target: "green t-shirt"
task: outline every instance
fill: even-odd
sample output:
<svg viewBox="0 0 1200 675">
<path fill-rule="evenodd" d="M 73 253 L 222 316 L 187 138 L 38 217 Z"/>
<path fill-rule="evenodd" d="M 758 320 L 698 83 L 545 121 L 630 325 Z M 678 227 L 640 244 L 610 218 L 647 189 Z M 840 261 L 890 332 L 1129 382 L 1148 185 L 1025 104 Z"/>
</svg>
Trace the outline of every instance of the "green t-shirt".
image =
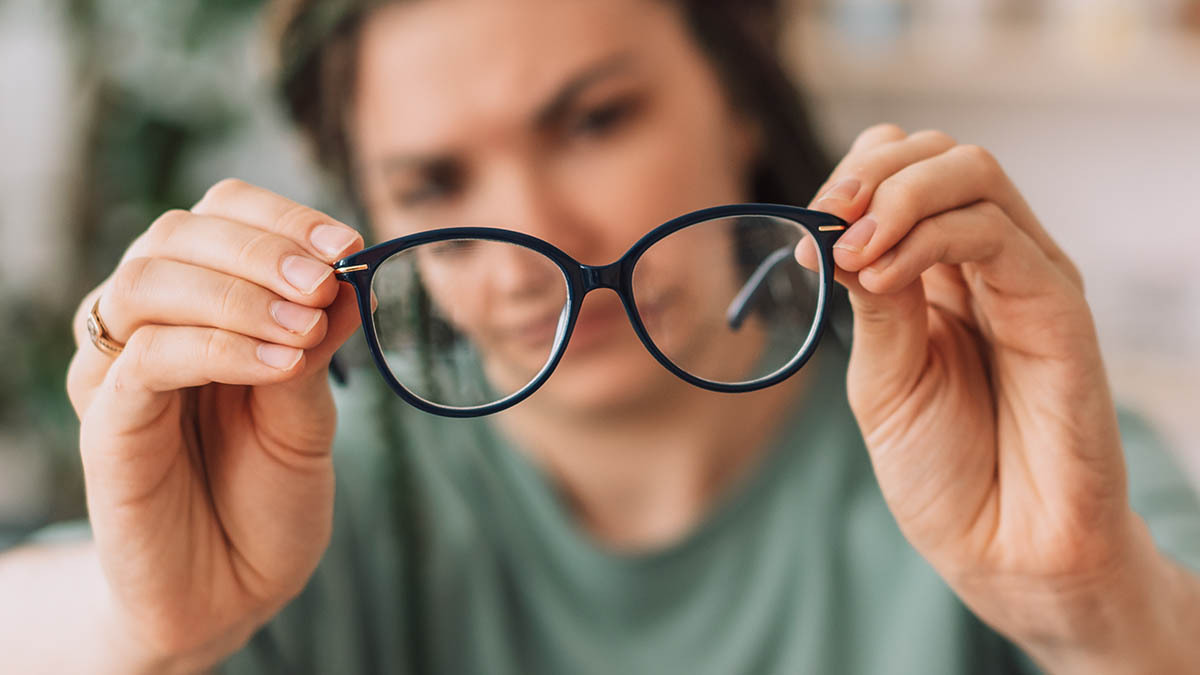
<svg viewBox="0 0 1200 675">
<path fill-rule="evenodd" d="M 594 543 L 574 524 L 548 476 L 493 431 L 486 419 L 450 420 L 420 413 L 387 391 L 374 371 L 355 372 L 347 389 L 336 388 L 340 418 L 335 453 L 338 483 L 332 543 L 306 589 L 221 667 L 223 673 L 537 673 L 603 674 L 873 673 L 937 675 L 1038 672 L 1014 646 L 974 617 L 903 538 L 883 500 L 846 399 L 844 347 L 828 338 L 810 365 L 815 379 L 764 459 L 684 539 L 662 550 L 638 555 L 613 554 Z M 1133 504 L 1149 523 L 1160 548 L 1200 572 L 1200 502 L 1150 431 L 1135 418 L 1121 415 Z"/>
</svg>

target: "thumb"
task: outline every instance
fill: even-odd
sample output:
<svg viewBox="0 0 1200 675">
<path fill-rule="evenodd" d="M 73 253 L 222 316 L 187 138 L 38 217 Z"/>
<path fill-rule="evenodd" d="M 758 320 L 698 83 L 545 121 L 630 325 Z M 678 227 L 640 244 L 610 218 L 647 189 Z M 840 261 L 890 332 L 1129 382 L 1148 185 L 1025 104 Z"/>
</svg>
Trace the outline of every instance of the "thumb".
<svg viewBox="0 0 1200 675">
<path fill-rule="evenodd" d="M 339 284 L 338 293 L 333 302 L 326 309 L 328 320 L 328 327 L 325 339 L 316 347 L 308 350 L 306 354 L 307 363 L 304 371 L 304 375 L 317 375 L 324 377 L 333 355 L 357 330 L 362 323 L 358 309 L 356 293 L 351 285 L 343 282 Z"/>
<path fill-rule="evenodd" d="M 920 277 L 899 291 L 887 294 L 875 294 L 863 288 L 855 275 L 838 269 L 839 282 L 847 287 L 853 312 L 853 336 L 847 380 L 850 403 L 861 424 L 871 428 L 898 405 L 912 390 L 926 365 L 929 326 L 925 291 Z"/>
<path fill-rule="evenodd" d="M 317 346 L 306 351 L 303 365 L 296 376 L 284 382 L 257 387 L 254 391 L 256 410 L 270 411 L 259 419 L 269 437 L 278 439 L 284 444 L 296 449 L 322 451 L 328 449 L 337 423 L 328 376 L 328 367 L 333 355 L 356 331 L 360 325 L 355 292 L 349 284 L 341 283 L 335 300 L 327 307 L 328 328 L 325 339 Z"/>
<path fill-rule="evenodd" d="M 928 332 L 928 318 L 925 291 L 920 277 L 899 290 L 884 294 L 867 291 L 859 281 L 859 273 L 839 267 L 836 249 L 833 258 L 835 281 L 847 289 L 853 315 L 853 336 L 847 378 L 849 402 L 865 432 L 877 424 L 911 391 L 925 364 Z M 851 223 L 862 217 L 869 203 L 860 198 L 871 191 L 862 191 L 857 180 L 830 178 L 835 186 L 815 199 L 810 207 L 833 214 Z M 817 262 L 815 246 L 797 249 L 797 260 L 813 270 Z M 889 129 L 880 127 L 880 132 L 890 133 Z"/>
</svg>

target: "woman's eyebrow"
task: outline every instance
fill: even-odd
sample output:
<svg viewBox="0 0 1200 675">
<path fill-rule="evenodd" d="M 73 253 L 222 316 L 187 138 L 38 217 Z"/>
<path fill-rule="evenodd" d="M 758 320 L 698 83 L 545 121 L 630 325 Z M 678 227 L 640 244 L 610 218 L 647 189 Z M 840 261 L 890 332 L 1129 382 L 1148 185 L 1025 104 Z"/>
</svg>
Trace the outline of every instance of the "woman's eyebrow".
<svg viewBox="0 0 1200 675">
<path fill-rule="evenodd" d="M 550 97 L 548 101 L 540 106 L 534 116 L 534 124 L 540 128 L 550 127 L 562 119 L 577 97 L 590 86 L 603 79 L 629 71 L 632 65 L 632 55 L 628 53 L 619 53 L 583 69 L 571 77 Z"/>
<path fill-rule="evenodd" d="M 631 54 L 623 52 L 609 57 L 582 69 L 567 79 L 546 102 L 537 107 L 533 120 L 536 128 L 553 127 L 569 111 L 576 98 L 589 87 L 600 81 L 632 70 L 633 59 Z M 414 170 L 428 172 L 457 164 L 458 158 L 450 154 L 430 154 L 426 155 L 390 155 L 380 160 L 380 168 L 386 173 Z"/>
</svg>

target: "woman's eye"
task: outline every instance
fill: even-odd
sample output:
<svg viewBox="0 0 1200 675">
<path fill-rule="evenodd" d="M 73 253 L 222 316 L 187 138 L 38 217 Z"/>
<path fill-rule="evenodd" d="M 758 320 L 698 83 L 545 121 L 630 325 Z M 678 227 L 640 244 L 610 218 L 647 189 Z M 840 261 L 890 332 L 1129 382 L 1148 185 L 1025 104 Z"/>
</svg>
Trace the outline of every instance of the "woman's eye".
<svg viewBox="0 0 1200 675">
<path fill-rule="evenodd" d="M 446 198 L 452 191 L 450 187 L 444 184 L 430 181 L 412 188 L 394 190 L 394 198 L 400 205 L 407 208 L 423 205 L 436 200 Z"/>
<path fill-rule="evenodd" d="M 636 104 L 630 100 L 621 100 L 593 108 L 587 111 L 572 125 L 571 132 L 576 135 L 591 136 L 601 136 L 615 129 L 633 113 Z"/>
<path fill-rule="evenodd" d="M 462 183 L 462 174 L 458 168 L 450 165 L 445 166 L 437 165 L 424 172 L 410 184 L 393 190 L 393 196 L 395 200 L 401 207 L 410 208 L 450 199 L 459 191 Z"/>
</svg>

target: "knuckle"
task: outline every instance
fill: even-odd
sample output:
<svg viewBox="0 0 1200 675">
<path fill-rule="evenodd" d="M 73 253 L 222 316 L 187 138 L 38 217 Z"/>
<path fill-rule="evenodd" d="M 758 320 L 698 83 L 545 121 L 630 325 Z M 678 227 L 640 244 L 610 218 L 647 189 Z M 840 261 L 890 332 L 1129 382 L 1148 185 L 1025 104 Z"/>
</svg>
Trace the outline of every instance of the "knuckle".
<svg viewBox="0 0 1200 675">
<path fill-rule="evenodd" d="M 251 303 L 248 291 L 240 279 L 226 276 L 218 284 L 217 300 L 215 308 L 219 317 L 235 317 L 244 316 Z"/>
<path fill-rule="evenodd" d="M 276 222 L 276 231 L 287 233 L 293 237 L 305 239 L 312 228 L 326 220 L 320 213 L 309 207 L 299 204 L 292 204 L 281 213 Z"/>
<path fill-rule="evenodd" d="M 207 205 L 215 202 L 220 202 L 228 200 L 244 191 L 249 186 L 246 182 L 236 178 L 229 177 L 221 180 L 211 186 L 197 203 L 196 208 L 203 208 L 203 205 Z"/>
<path fill-rule="evenodd" d="M 148 243 L 161 245 L 170 239 L 177 230 L 193 216 L 192 212 L 182 209 L 172 209 L 162 214 L 152 222 L 144 236 Z"/>
<path fill-rule="evenodd" d="M 201 364 L 207 364 L 204 370 L 210 370 L 217 364 L 242 364 L 245 360 L 243 342 L 250 340 L 221 329 L 213 328 L 207 328 L 202 330 L 202 336 L 197 347 L 197 355 Z"/>
<path fill-rule="evenodd" d="M 253 269 L 276 269 L 283 256 L 290 250 L 278 236 L 266 231 L 258 231 L 245 241 L 235 255 L 235 260 L 238 268 Z"/>
<path fill-rule="evenodd" d="M 978 165 L 987 174 L 995 174 L 1000 172 L 1000 164 L 993 154 L 988 150 L 978 145 L 970 144 L 962 144 L 954 147 L 952 150 L 974 164 Z"/>
<path fill-rule="evenodd" d="M 142 326 L 133 332 L 126 342 L 121 357 L 127 365 L 117 375 L 121 375 L 113 385 L 119 391 L 130 378 L 130 373 L 137 374 L 146 372 L 153 367 L 155 363 L 161 359 L 162 346 L 159 337 L 161 332 L 156 326 Z"/>
<path fill-rule="evenodd" d="M 859 138 L 870 136 L 878 136 L 899 139 L 906 137 L 906 132 L 897 124 L 888 122 L 874 124 L 860 133 Z"/>
<path fill-rule="evenodd" d="M 935 129 L 926 129 L 913 133 L 910 138 L 929 142 L 930 144 L 947 148 L 953 147 L 957 145 L 957 141 L 949 134 L 943 131 Z"/>
<path fill-rule="evenodd" d="M 883 123 L 870 126 L 860 132 L 851 144 L 851 153 L 866 151 L 878 146 L 904 139 L 907 135 L 905 131 L 896 124 L 888 123 Z"/>
<path fill-rule="evenodd" d="M 226 333 L 222 331 L 214 329 L 206 329 L 204 333 L 203 341 L 200 347 L 200 353 L 202 362 L 211 363 L 231 357 L 233 352 L 230 339 Z"/>
<path fill-rule="evenodd" d="M 148 257 L 165 248 L 171 238 L 185 220 L 192 216 L 191 212 L 180 209 L 172 209 L 162 214 L 151 223 L 130 245 L 123 256 L 123 260 L 139 257 Z"/>
<path fill-rule="evenodd" d="M 216 198 L 225 198 L 240 193 L 248 187 L 248 183 L 240 179 L 231 177 L 227 177 L 214 184 L 207 192 L 206 196 L 210 195 Z"/>
<path fill-rule="evenodd" d="M 123 262 L 116 270 L 110 283 L 110 289 L 114 296 L 111 300 L 138 297 L 152 276 L 155 264 L 153 258 L 145 257 L 133 257 Z"/>
<path fill-rule="evenodd" d="M 1004 222 L 1010 220 L 1005 212 L 999 205 L 989 199 L 978 203 L 975 207 L 988 222 Z"/>
<path fill-rule="evenodd" d="M 920 189 L 912 180 L 897 176 L 893 176 L 882 182 L 876 192 L 878 199 L 887 205 L 888 210 L 897 211 L 908 217 L 920 210 L 921 198 Z"/>
<path fill-rule="evenodd" d="M 199 353 L 200 363 L 216 363 L 233 356 L 229 347 L 229 341 L 224 331 L 212 328 L 204 330 L 204 338 L 199 346 Z"/>
</svg>

